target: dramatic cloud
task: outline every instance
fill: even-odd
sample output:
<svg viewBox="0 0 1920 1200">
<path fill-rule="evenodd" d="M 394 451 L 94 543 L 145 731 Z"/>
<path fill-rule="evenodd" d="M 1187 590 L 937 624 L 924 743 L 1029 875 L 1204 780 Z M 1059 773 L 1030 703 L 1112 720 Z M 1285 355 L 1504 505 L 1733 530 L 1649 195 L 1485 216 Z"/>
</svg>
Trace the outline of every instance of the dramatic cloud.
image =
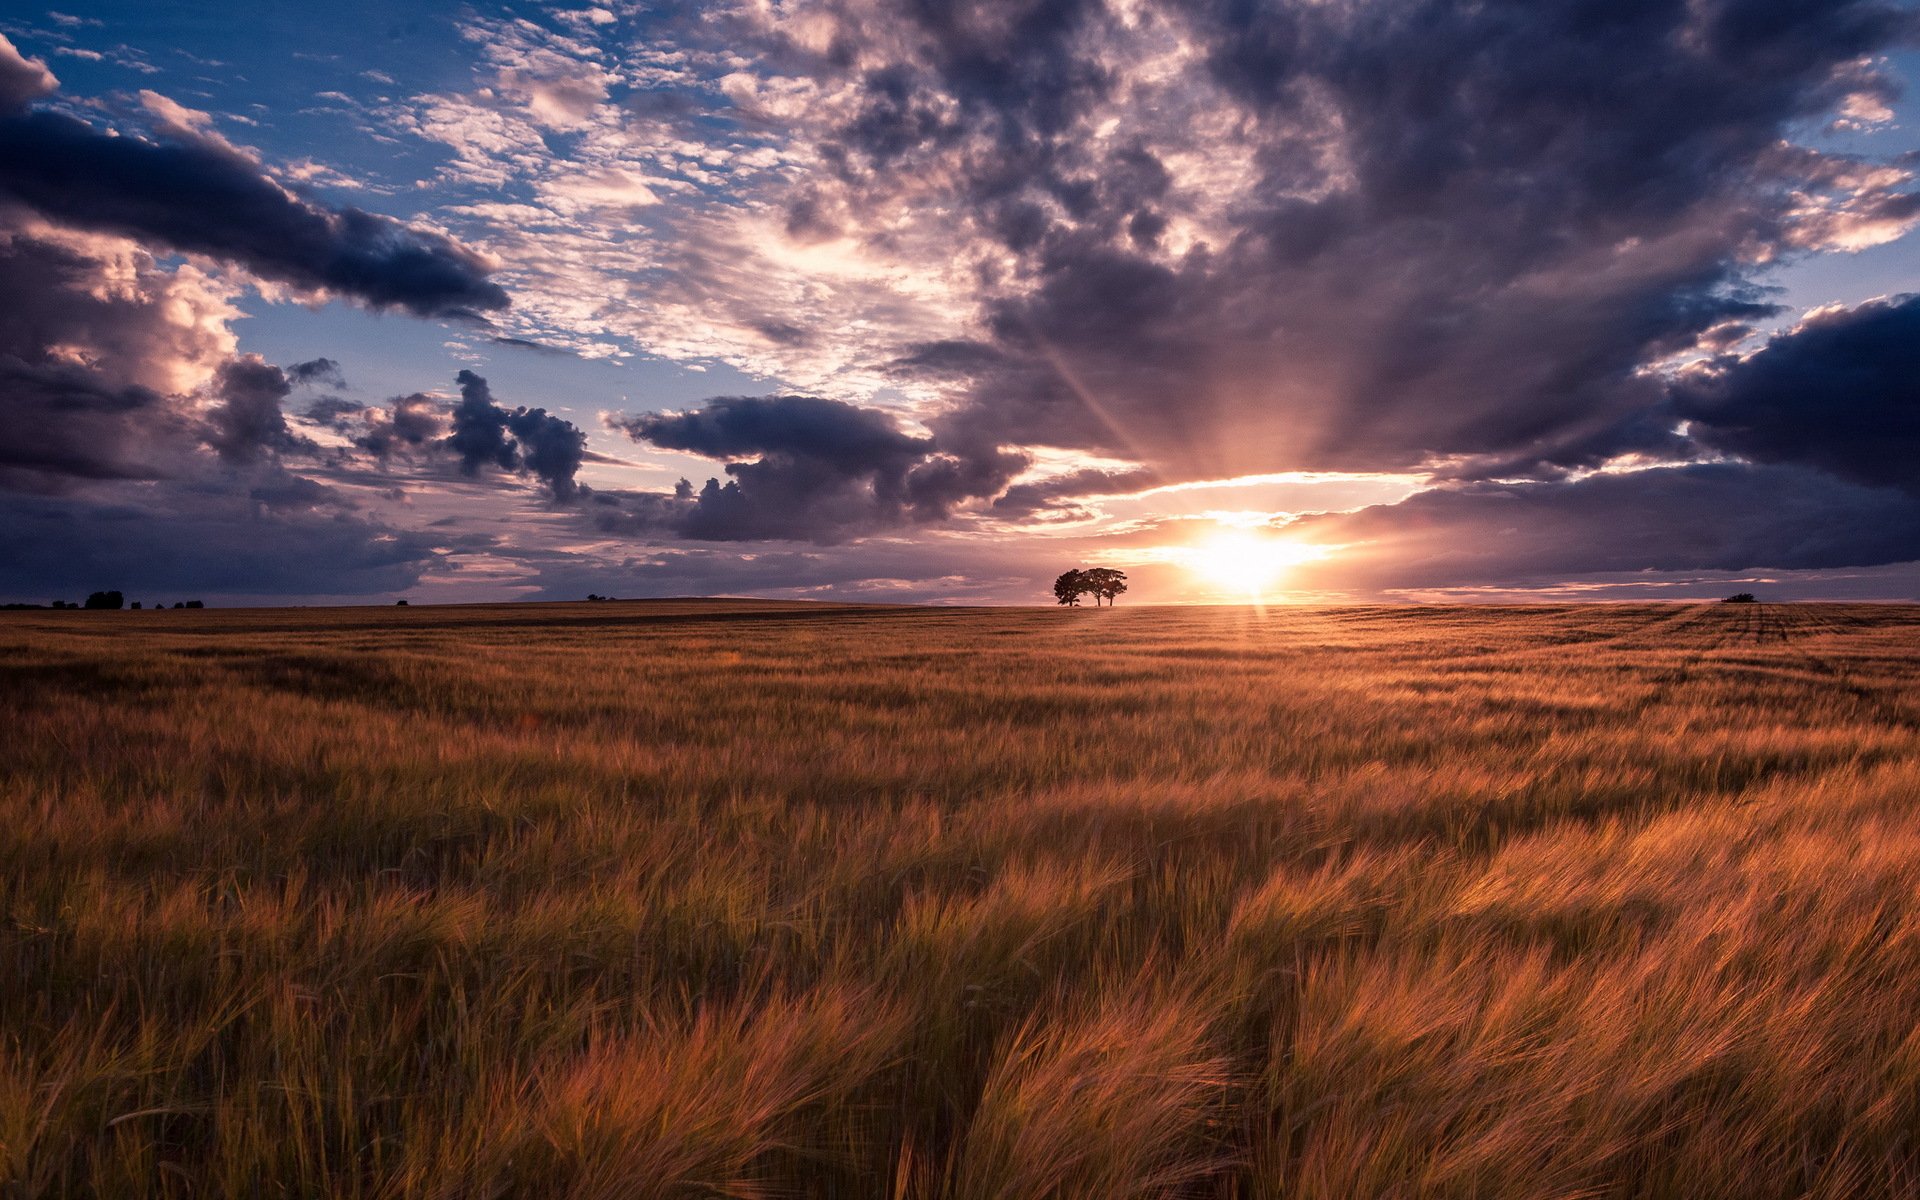
<svg viewBox="0 0 1920 1200">
<path fill-rule="evenodd" d="M 581 489 L 574 479 L 585 453 L 585 435 L 578 427 L 539 408 L 518 407 L 510 411 L 494 401 L 486 379 L 464 369 L 457 376 L 462 398 L 451 414 L 452 430 L 445 443 L 457 456 L 463 473 L 476 476 L 483 465 L 491 464 L 502 470 L 524 472 L 539 478 L 557 501 L 571 500 Z M 401 411 L 396 405 L 396 425 Z"/>
<path fill-rule="evenodd" d="M 147 92 L 141 99 L 167 143 L 106 134 L 56 113 L 23 111 L 55 88 L 53 77 L 0 38 L 0 484 L 6 517 L 0 524 L 0 588 L 25 596 L 109 586 L 255 595 L 351 595 L 402 589 L 445 562 L 460 539 L 401 530 L 356 512 L 359 499 L 282 462 L 305 455 L 300 470 L 318 466 L 319 447 L 290 427 L 282 405 L 296 386 L 347 386 L 337 361 L 318 357 L 284 371 L 256 354 L 240 354 L 232 328 L 243 283 L 167 257 L 186 250 L 238 264 L 257 277 L 424 313 L 505 303 L 477 257 L 446 239 L 366 214 L 322 209 L 279 189 L 254 162 L 209 131 L 206 117 Z M 333 396 L 318 400 L 309 418 L 332 423 L 359 407 Z"/>
<path fill-rule="evenodd" d="M 227 291 L 191 268 L 163 271 L 144 250 L 118 239 L 61 231 L 0 211 L 0 487 L 57 492 L 85 480 L 156 478 L 177 473 L 197 443 L 194 416 L 179 396 L 203 384 L 235 349 L 227 322 L 233 314 Z"/>
<path fill-rule="evenodd" d="M 621 9 L 464 11 L 453 18 L 473 73 L 315 60 L 295 111 L 250 60 L 179 86 L 165 73 L 93 99 L 62 96 L 51 72 L 0 39 L 0 488 L 103 527 L 133 509 L 210 537 L 331 535 L 340 562 L 377 561 L 388 538 L 419 530 L 405 562 L 359 574 L 369 584 L 423 572 L 545 594 L 644 590 L 1020 598 L 1065 560 L 1135 566 L 1136 596 L 1202 596 L 1173 551 L 1225 529 L 1270 526 L 1337 549 L 1291 578 L 1332 595 L 1546 583 L 1599 573 L 1836 569 L 1917 559 L 1913 506 L 1920 501 L 1920 299 L 1793 310 L 1885 291 L 1920 215 L 1910 103 L 1896 74 L 1920 30 L 1912 0 L 789 0 Z M 333 317 L 319 345 L 293 341 L 294 312 L 238 324 L 257 295 L 420 315 L 493 314 L 408 345 L 363 317 Z M 160 70 L 130 48 L 83 70 Z M 605 429 L 581 430 L 565 414 L 610 407 Z M 649 448 L 624 460 L 597 452 L 611 435 Z M 681 454 L 715 464 L 674 487 Z M 428 387 L 460 367 L 457 398 Z"/>
<path fill-rule="evenodd" d="M 1899 87 L 1876 56 L 1913 36 L 1914 12 L 1893 0 L 1718 0 L 1286 3 L 838 0 L 661 11 L 641 45 L 595 43 L 594 27 L 480 19 L 471 26 L 488 88 L 430 99 L 404 115 L 405 128 L 453 148 L 459 181 L 514 189 L 515 200 L 467 210 L 515 258 L 534 319 L 609 331 L 666 356 L 712 356 L 817 389 L 902 387 L 941 443 L 1054 447 L 1136 462 L 1166 482 L 1288 470 L 1435 471 L 1459 477 L 1584 467 L 1621 450 L 1685 453 L 1666 437 L 1659 365 L 1776 311 L 1757 273 L 1799 255 L 1889 240 L 1920 217 L 1910 167 L 1801 145 L 1812 125 L 1848 111 L 1870 121 Z M 611 218 L 586 176 L 644 186 L 646 215 Z M 567 156 L 539 149 L 564 127 Z"/>
<path fill-rule="evenodd" d="M 1901 487 L 1920 495 L 1920 295 L 1819 312 L 1746 357 L 1719 357 L 1682 376 L 1674 390 L 1674 408 L 1693 423 L 1692 436 L 1705 445 L 1758 462 L 1804 464 L 1865 485 Z"/>
<path fill-rule="evenodd" d="M 285 373 L 256 356 L 247 356 L 222 364 L 212 389 L 219 403 L 208 413 L 207 443 L 230 463 L 256 462 L 267 454 L 308 445 L 288 428 L 281 404 L 293 389 Z"/>
<path fill-rule="evenodd" d="M 34 101 L 54 92 L 58 86 L 56 78 L 42 61 L 23 57 L 12 42 L 0 34 L 0 114 L 9 114 L 25 108 Z"/>
<path fill-rule="evenodd" d="M 958 504 L 999 493 L 1027 461 L 1021 456 L 990 449 L 964 455 L 942 453 L 934 439 L 907 434 L 886 413 L 826 398 L 783 395 L 759 397 L 715 397 L 698 410 L 615 418 L 609 423 L 638 442 L 727 461 L 727 484 L 711 478 L 696 495 L 687 483 L 672 497 L 629 497 L 626 518 L 640 529 L 659 528 L 684 537 L 717 541 L 777 539 L 829 542 L 912 523 L 944 520 Z M 603 528 L 619 529 L 622 518 L 602 513 Z"/>
<path fill-rule="evenodd" d="M 255 165 L 205 145 L 174 145 L 100 133 L 83 123 L 53 112 L 0 119 L 0 194 L 31 206 L 62 224 L 123 234 L 234 262 L 261 278 L 351 298 L 376 308 L 399 307 L 422 316 L 504 308 L 506 292 L 486 279 L 487 264 L 446 237 L 356 209 L 332 211 L 301 201 L 261 175 Z"/>
<path fill-rule="evenodd" d="M 1743 286 L 1750 266 L 1799 242 L 1809 221 L 1834 215 L 1806 194 L 1839 178 L 1825 157 L 1780 152 L 1786 128 L 1835 105 L 1858 77 L 1859 58 L 1909 29 L 1911 16 L 1883 2 L 1793 5 L 1672 1 L 1599 7 L 1582 3 L 1167 6 L 1131 29 L 1097 6 L 1038 6 L 1057 20 L 899 16 L 915 36 L 871 47 L 892 61 L 867 72 L 870 117 L 900 94 L 953 98 L 957 124 L 855 122 L 841 132 L 853 203 L 889 205 L 896 179 L 951 178 L 980 233 L 1001 242 L 1015 286 L 986 302 L 986 332 L 968 365 L 909 358 L 922 377 L 960 379 L 973 391 L 952 423 L 1140 458 L 1176 473 L 1211 475 L 1290 468 L 1392 469 L 1463 456 L 1555 453 L 1660 397 L 1639 372 L 1725 321 L 1765 316 L 1769 306 Z M 1132 109 L 1130 79 L 1102 70 L 1156 26 L 1195 51 L 1206 86 L 1185 88 L 1179 113 L 1206 121 L 1208 152 L 1238 169 L 1206 175 L 1157 122 Z M 1229 189 L 1232 225 L 1209 229 L 1203 180 Z M 1087 123 L 1116 119 L 1139 136 L 1091 137 Z"/>
<path fill-rule="evenodd" d="M 151 104 L 167 141 L 105 133 L 71 117 L 48 110 L 0 114 L 0 197 L 24 204 L 63 226 L 113 233 L 235 263 L 260 278 L 353 299 L 375 308 L 399 308 L 423 316 L 506 308 L 507 293 L 486 278 L 490 268 L 479 256 L 445 236 L 354 208 L 328 209 L 298 198 L 266 176 L 258 163 L 186 121 L 179 106 L 156 96 Z M 31 98 L 32 89 L 19 83 L 26 64 L 10 43 L 0 45 L 0 96 Z"/>
</svg>

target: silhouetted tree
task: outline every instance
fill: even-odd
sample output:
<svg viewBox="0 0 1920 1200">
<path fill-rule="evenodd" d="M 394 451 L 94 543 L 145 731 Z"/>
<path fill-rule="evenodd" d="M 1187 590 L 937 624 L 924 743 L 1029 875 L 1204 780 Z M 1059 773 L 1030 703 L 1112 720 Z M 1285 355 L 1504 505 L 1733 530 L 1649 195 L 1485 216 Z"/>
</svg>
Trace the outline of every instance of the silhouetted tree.
<svg viewBox="0 0 1920 1200">
<path fill-rule="evenodd" d="M 204 607 L 203 601 L 198 600 L 189 600 L 185 602 L 185 607 L 189 609 L 199 609 Z"/>
<path fill-rule="evenodd" d="M 1729 596 L 1724 599 L 1723 603 L 1755 603 L 1756 599 L 1755 594 L 1748 592 L 1741 592 Z"/>
<path fill-rule="evenodd" d="M 1103 597 L 1110 606 L 1116 597 L 1128 590 L 1125 573 L 1112 568 L 1099 567 L 1086 570 L 1081 573 L 1088 589 L 1096 597 L 1096 605 Z"/>
<path fill-rule="evenodd" d="M 1062 574 L 1054 581 L 1053 592 L 1059 605 L 1068 606 L 1078 606 L 1081 595 L 1088 594 L 1092 590 L 1083 571 L 1074 568 Z"/>
<path fill-rule="evenodd" d="M 97 591 L 90 594 L 85 602 L 83 608 L 91 610 L 120 610 L 124 605 L 124 598 L 121 592 L 115 591 Z"/>
</svg>

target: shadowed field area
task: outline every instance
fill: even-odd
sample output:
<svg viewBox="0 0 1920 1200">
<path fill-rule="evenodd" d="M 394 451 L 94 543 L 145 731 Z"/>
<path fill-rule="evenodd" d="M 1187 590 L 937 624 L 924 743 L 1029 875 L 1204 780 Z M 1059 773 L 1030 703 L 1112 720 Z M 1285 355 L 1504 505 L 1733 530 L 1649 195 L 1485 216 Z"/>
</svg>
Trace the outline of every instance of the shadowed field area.
<svg viewBox="0 0 1920 1200">
<path fill-rule="evenodd" d="M 954 610 L 669 601 L 373 610 L 4 614 L 0 627 L 0 1195 L 439 1197 L 1225 1197 L 1896 1197 L 1920 1186 L 1920 608 L 1758 605 L 1431 609 Z"/>
</svg>

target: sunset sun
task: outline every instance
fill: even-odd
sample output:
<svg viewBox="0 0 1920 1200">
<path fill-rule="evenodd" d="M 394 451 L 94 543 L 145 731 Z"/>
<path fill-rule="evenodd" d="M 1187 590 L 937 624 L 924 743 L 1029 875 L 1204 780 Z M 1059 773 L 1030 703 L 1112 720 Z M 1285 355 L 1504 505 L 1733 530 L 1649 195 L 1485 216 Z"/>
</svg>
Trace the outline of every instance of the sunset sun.
<svg viewBox="0 0 1920 1200">
<path fill-rule="evenodd" d="M 1188 549 L 1183 557 L 1186 567 L 1201 580 L 1222 591 L 1241 596 L 1258 597 L 1266 595 L 1278 586 L 1290 569 L 1302 563 L 1327 557 L 1326 548 L 1240 531 L 1219 534 Z"/>
</svg>

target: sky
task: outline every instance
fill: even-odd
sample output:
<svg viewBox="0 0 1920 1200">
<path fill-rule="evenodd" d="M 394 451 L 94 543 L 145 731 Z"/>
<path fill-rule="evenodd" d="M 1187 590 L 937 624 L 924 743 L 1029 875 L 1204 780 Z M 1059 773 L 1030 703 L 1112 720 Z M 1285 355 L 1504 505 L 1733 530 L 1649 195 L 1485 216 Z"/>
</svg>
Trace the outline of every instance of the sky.
<svg viewBox="0 0 1920 1200">
<path fill-rule="evenodd" d="M 1910 0 L 773 0 L 587 5 L 109 3 L 0 10 L 0 600 L 43 603 L 111 588 L 150 603 L 327 604 L 710 595 L 961 603 L 1050 603 L 1053 577 L 1072 566 L 1126 570 L 1130 603 L 1682 600 L 1751 590 L 1766 599 L 1920 599 L 1920 105 L 1920 12 Z"/>
</svg>

